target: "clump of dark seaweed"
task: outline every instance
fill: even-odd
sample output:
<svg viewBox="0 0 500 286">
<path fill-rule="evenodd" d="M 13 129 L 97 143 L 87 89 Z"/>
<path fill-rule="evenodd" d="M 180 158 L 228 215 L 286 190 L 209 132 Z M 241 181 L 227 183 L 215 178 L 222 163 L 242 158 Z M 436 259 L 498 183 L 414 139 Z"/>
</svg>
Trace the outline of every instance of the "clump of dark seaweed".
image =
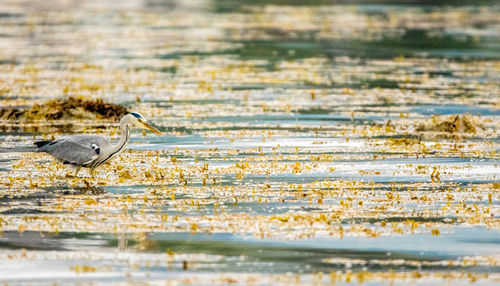
<svg viewBox="0 0 500 286">
<path fill-rule="evenodd" d="M 484 129 L 482 123 L 475 117 L 469 114 L 464 114 L 462 115 L 440 116 L 433 116 L 431 120 L 423 123 L 419 124 L 416 129 L 417 132 L 424 132 L 431 131 L 435 132 L 454 133 L 463 133 L 476 134 L 478 130 Z"/>
<path fill-rule="evenodd" d="M 53 120 L 76 119 L 108 119 L 117 120 L 129 112 L 124 106 L 106 102 L 101 99 L 91 99 L 80 96 L 81 97 L 71 97 L 64 99 L 56 99 L 50 100 L 43 104 L 36 104 L 30 109 L 18 109 L 16 108 L 0 109 L 0 118 L 10 120 Z"/>
</svg>

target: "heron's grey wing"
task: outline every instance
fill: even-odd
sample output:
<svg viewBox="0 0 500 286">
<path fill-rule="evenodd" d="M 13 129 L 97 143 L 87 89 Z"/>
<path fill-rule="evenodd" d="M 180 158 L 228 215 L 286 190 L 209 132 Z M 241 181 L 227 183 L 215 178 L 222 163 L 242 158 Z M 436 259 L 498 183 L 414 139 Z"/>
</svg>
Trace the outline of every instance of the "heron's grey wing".
<svg viewBox="0 0 500 286">
<path fill-rule="evenodd" d="M 89 163 L 98 158 L 98 154 L 91 148 L 86 147 L 79 144 L 79 143 L 67 140 L 62 140 L 60 141 L 55 141 L 46 145 L 39 149 L 39 151 L 48 153 L 56 158 L 61 161 L 65 163 L 80 165 L 85 165 Z"/>
<path fill-rule="evenodd" d="M 69 164 L 86 165 L 98 158 L 101 148 L 109 148 L 110 144 L 107 140 L 99 136 L 91 135 L 76 135 L 59 139 L 48 144 L 39 149 L 39 151 L 48 153 L 59 160 Z"/>
<path fill-rule="evenodd" d="M 112 146 L 107 139 L 104 138 L 100 136 L 87 134 L 82 134 L 80 135 L 76 135 L 63 138 L 65 140 L 71 141 L 92 149 L 98 154 L 100 154 L 102 150 L 103 151 L 107 151 Z"/>
</svg>

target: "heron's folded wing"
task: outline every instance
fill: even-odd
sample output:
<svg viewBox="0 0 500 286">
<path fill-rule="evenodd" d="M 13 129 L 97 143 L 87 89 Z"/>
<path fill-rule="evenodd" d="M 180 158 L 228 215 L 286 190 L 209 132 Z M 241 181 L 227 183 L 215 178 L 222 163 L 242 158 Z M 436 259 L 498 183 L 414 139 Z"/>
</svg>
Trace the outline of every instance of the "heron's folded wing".
<svg viewBox="0 0 500 286">
<path fill-rule="evenodd" d="M 104 138 L 100 136 L 89 134 L 82 134 L 78 135 L 74 135 L 69 137 L 63 138 L 63 140 L 68 140 L 79 144 L 85 147 L 87 147 L 91 148 L 91 145 L 95 144 L 96 145 L 101 149 L 105 149 L 111 147 L 111 144 Z"/>
<path fill-rule="evenodd" d="M 96 159 L 98 155 L 92 148 L 85 146 L 77 142 L 70 140 L 60 140 L 46 146 L 43 151 L 48 153 L 60 160 L 67 163 L 79 165 L 84 165 L 89 163 Z"/>
</svg>

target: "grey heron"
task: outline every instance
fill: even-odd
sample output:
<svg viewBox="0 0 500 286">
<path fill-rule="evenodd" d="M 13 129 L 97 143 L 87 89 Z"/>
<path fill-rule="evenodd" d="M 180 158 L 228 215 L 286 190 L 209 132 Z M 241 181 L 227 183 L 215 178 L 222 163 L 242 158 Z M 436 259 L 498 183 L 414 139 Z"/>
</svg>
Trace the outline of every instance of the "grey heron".
<svg viewBox="0 0 500 286">
<path fill-rule="evenodd" d="M 138 113 L 130 113 L 122 117 L 120 123 L 121 137 L 119 141 L 116 145 L 112 145 L 108 140 L 100 136 L 88 134 L 82 134 L 65 137 L 52 141 L 41 141 L 33 143 L 38 147 L 37 152 L 46 152 L 65 164 L 73 165 L 76 168 L 75 177 L 77 176 L 79 170 L 83 167 L 90 168 L 91 176 L 95 178 L 95 169 L 101 165 L 107 162 L 124 150 L 129 140 L 129 126 L 134 125 L 152 130 L 160 136 L 161 132 L 146 121 L 142 115 Z"/>
</svg>

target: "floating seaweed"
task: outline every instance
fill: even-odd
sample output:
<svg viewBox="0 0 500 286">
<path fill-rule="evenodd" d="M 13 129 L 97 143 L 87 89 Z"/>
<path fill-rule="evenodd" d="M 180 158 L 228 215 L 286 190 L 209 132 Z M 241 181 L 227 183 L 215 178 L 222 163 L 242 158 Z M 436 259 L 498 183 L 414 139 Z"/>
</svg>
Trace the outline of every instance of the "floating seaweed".
<svg viewBox="0 0 500 286">
<path fill-rule="evenodd" d="M 462 114 L 464 115 L 440 116 L 433 116 L 430 122 L 421 123 L 417 126 L 416 131 L 419 132 L 427 132 L 431 131 L 435 132 L 456 133 L 463 133 L 476 134 L 479 129 L 482 130 L 485 128 L 478 118 L 473 116 L 469 114 Z"/>
<path fill-rule="evenodd" d="M 43 104 L 36 104 L 30 109 L 22 110 L 24 109 L 12 108 L 0 109 L 0 118 L 10 120 L 23 120 L 27 121 L 40 120 L 54 120 L 77 119 L 104 119 L 117 120 L 129 112 L 124 106 L 103 101 L 101 98 L 91 99 L 81 96 L 79 97 L 70 97 L 66 99 L 56 99 L 50 100 Z"/>
</svg>

